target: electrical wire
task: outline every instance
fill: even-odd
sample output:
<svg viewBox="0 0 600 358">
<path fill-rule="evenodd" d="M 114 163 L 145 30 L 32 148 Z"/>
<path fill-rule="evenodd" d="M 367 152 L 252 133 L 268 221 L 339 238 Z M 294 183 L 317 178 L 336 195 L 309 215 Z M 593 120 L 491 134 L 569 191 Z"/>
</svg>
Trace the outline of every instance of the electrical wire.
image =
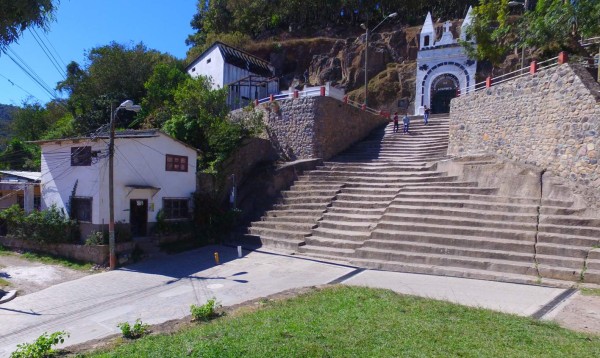
<svg viewBox="0 0 600 358">
<path fill-rule="evenodd" d="M 11 80 L 7 77 L 1 74 L 0 75 L 0 76 L 4 78 L 13 86 L 15 86 L 25 92 L 32 97 L 38 100 L 39 102 L 39 98 L 38 98 L 28 91 L 26 90 L 22 87 Z"/>
<path fill-rule="evenodd" d="M 32 36 L 40 48 L 41 49 L 62 78 L 66 80 L 66 72 L 64 72 L 60 66 L 60 65 L 45 43 L 44 43 L 42 39 L 33 28 L 30 28 L 30 32 Z"/>
</svg>

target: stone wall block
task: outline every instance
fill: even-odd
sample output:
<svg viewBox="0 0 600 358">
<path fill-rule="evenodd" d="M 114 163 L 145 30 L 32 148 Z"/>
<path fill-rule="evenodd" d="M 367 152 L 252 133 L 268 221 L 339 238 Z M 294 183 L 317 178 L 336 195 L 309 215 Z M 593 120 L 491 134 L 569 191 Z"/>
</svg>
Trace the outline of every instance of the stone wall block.
<svg viewBox="0 0 600 358">
<path fill-rule="evenodd" d="M 582 70 L 575 64 L 564 64 L 547 70 L 500 84 L 491 88 L 453 99 L 451 107 L 449 154 L 461 156 L 484 152 L 525 163 L 533 164 L 571 183 L 574 190 L 589 199 L 593 198 L 591 205 L 600 207 L 600 169 L 598 165 L 598 149 L 600 145 L 600 110 L 598 84 L 593 82 L 587 72 Z"/>
</svg>

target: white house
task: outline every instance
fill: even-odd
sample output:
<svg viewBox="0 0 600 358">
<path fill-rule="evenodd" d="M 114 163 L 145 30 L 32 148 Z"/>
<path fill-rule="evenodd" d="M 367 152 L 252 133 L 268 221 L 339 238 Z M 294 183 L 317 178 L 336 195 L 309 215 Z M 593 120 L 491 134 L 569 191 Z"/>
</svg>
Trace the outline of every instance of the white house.
<svg viewBox="0 0 600 358">
<path fill-rule="evenodd" d="M 228 105 L 233 109 L 244 107 L 254 100 L 267 97 L 271 94 L 279 94 L 279 81 L 274 75 L 274 68 L 266 61 L 255 56 L 220 42 L 216 42 L 196 58 L 186 69 L 187 73 L 193 77 L 206 76 L 211 78 L 213 82 L 213 88 L 229 87 Z"/>
<path fill-rule="evenodd" d="M 420 34 L 420 44 L 417 56 L 416 92 L 415 101 L 415 114 L 423 114 L 425 106 L 429 107 L 433 113 L 449 113 L 450 100 L 458 95 L 459 91 L 464 94 L 472 90 L 475 83 L 475 78 L 477 62 L 467 56 L 458 39 L 456 39 L 450 30 L 452 23 L 448 21 L 443 25 L 444 29 L 441 38 L 437 39 L 436 30 L 433 24 L 431 13 L 428 14 Z M 475 42 L 475 39 L 467 38 L 466 29 L 472 24 L 472 8 L 469 9 L 461 27 L 460 40 Z"/>
<path fill-rule="evenodd" d="M 167 219 L 175 220 L 188 218 L 192 208 L 192 194 L 196 189 L 196 163 L 197 153 L 195 149 L 157 130 L 129 130 L 116 133 L 115 140 L 114 167 L 114 210 L 117 226 L 129 226 L 134 236 L 145 236 L 150 228 L 157 220 L 157 214 L 161 209 Z M 109 222 L 109 198 L 108 135 L 41 141 L 35 142 L 41 145 L 41 182 L 42 208 L 47 208 L 53 205 L 64 209 L 73 218 L 79 220 L 83 236 L 92 231 L 106 230 Z"/>
</svg>

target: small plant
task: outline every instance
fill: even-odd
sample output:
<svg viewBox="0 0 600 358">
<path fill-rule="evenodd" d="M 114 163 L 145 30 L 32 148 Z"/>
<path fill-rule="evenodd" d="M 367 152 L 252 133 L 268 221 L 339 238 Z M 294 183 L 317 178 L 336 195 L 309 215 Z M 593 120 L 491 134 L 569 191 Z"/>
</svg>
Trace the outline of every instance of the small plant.
<svg viewBox="0 0 600 358">
<path fill-rule="evenodd" d="M 64 331 L 59 331 L 48 335 L 46 332 L 37 338 L 35 342 L 31 343 L 25 343 L 17 345 L 17 350 L 10 354 L 10 358 L 42 358 L 52 356 L 55 352 L 52 348 L 52 346 L 63 343 L 65 338 L 69 337 L 68 333 Z"/>
<path fill-rule="evenodd" d="M 144 323 L 138 318 L 132 326 L 129 322 L 123 322 L 118 324 L 117 327 L 121 329 L 122 334 L 124 338 L 135 339 L 139 338 L 148 333 L 149 325 Z"/>
<path fill-rule="evenodd" d="M 89 234 L 86 238 L 85 243 L 86 246 L 101 245 L 105 243 L 104 237 L 104 233 L 102 232 L 96 231 L 98 232 L 93 232 Z"/>
<path fill-rule="evenodd" d="M 211 298 L 203 305 L 197 306 L 193 304 L 191 305 L 190 309 L 192 317 L 192 321 L 208 321 L 217 316 L 216 310 L 219 306 L 217 303 L 215 298 Z"/>
</svg>

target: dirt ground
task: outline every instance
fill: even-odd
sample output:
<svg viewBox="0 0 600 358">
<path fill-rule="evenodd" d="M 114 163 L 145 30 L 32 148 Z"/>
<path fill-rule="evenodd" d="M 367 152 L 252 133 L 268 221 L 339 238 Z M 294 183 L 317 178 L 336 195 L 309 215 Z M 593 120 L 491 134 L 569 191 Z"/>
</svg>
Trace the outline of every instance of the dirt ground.
<svg viewBox="0 0 600 358">
<path fill-rule="evenodd" d="M 91 271 L 79 271 L 55 265 L 51 265 L 29 261 L 18 256 L 8 255 L 2 255 L 0 258 L 0 277 L 9 282 L 10 286 L 4 288 L 5 291 L 18 289 L 18 295 L 20 296 L 32 293 L 57 284 L 83 277 L 92 273 Z"/>
<path fill-rule="evenodd" d="M 93 273 L 93 271 L 86 272 L 69 269 L 64 267 L 33 262 L 14 256 L 0 256 L 0 277 L 10 282 L 11 286 L 4 290 L 18 289 L 20 295 L 25 295 L 59 283 L 77 279 Z M 566 328 L 582 332 L 600 335 L 600 296 L 585 296 L 578 293 L 566 302 L 565 307 L 558 307 L 559 311 L 552 314 L 552 319 Z M 274 300 L 291 298 L 296 295 L 318 288 L 311 287 L 287 291 L 267 297 L 250 301 L 231 307 L 224 308 L 223 312 L 229 314 L 250 311 L 260 306 L 265 299 Z M 102 339 L 88 342 L 68 348 L 62 355 L 70 355 L 113 345 L 123 340 L 119 335 L 115 335 Z M 171 321 L 150 327 L 152 334 L 169 333 L 176 331 L 190 324 L 190 317 L 179 320 Z"/>
</svg>

